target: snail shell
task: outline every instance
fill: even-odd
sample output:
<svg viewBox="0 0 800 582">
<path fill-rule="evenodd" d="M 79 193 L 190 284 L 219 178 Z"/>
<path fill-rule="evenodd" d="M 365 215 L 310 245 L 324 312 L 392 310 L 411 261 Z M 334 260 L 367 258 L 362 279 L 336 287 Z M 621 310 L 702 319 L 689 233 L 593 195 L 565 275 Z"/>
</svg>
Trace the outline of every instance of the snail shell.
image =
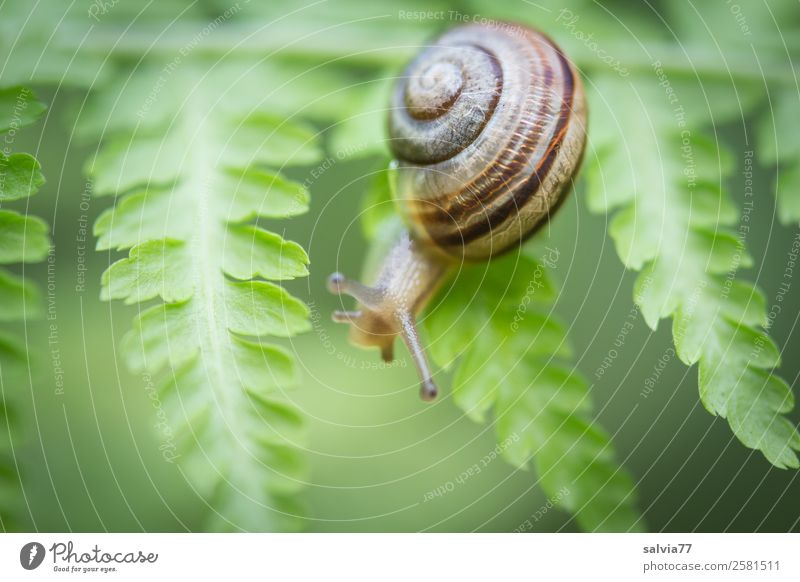
<svg viewBox="0 0 800 582">
<path fill-rule="evenodd" d="M 586 103 L 580 77 L 558 47 L 544 34 L 516 24 L 469 25 L 450 30 L 417 55 L 397 82 L 392 95 L 389 124 L 390 146 L 398 161 L 397 202 L 406 224 L 419 244 L 452 258 L 485 259 L 516 246 L 543 225 L 569 192 L 582 157 L 586 138 Z"/>
</svg>

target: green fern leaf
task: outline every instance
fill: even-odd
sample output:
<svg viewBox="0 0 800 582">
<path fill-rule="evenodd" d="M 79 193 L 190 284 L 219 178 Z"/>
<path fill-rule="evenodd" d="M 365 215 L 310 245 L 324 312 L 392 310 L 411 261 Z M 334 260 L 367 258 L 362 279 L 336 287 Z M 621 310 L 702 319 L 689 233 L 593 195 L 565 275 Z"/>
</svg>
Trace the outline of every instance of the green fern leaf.
<svg viewBox="0 0 800 582">
<path fill-rule="evenodd" d="M 138 303 L 160 298 L 160 303 L 141 312 L 121 347 L 131 370 L 140 373 L 161 373 L 160 395 L 169 420 L 164 439 L 175 443 L 170 452 L 194 487 L 209 498 L 214 511 L 207 524 L 210 529 L 277 530 L 297 528 L 299 508 L 293 497 L 302 481 L 304 465 L 295 447 L 301 442 L 301 421 L 296 411 L 282 399 L 282 393 L 299 380 L 293 354 L 265 338 L 285 338 L 310 329 L 308 308 L 275 282 L 307 275 L 308 258 L 302 247 L 260 226 L 262 219 L 291 217 L 306 211 L 309 198 L 305 188 L 268 169 L 310 164 L 322 158 L 315 132 L 305 126 L 258 111 L 261 95 L 220 82 L 232 73 L 226 66 L 211 72 L 186 62 L 175 76 L 195 90 L 178 105 L 168 98 L 153 104 L 146 115 L 171 121 L 160 129 L 145 121 L 148 131 L 129 131 L 125 124 L 87 166 L 97 196 L 117 194 L 120 199 L 94 223 L 99 249 L 129 250 L 129 256 L 112 264 L 102 276 L 102 298 Z M 101 118 L 104 104 L 116 102 L 107 95 L 99 95 L 90 117 Z M 136 112 L 105 111 L 109 118 L 128 118 Z M 158 79 L 150 68 L 138 73 L 149 78 L 151 88 Z M 126 104 L 141 107 L 142 102 L 128 97 Z M 251 103 L 239 98 L 240 90 L 250 95 Z M 147 88 L 148 83 L 138 79 L 135 85 Z"/>
<path fill-rule="evenodd" d="M 13 510 L 19 495 L 17 468 L 12 449 L 12 438 L 19 439 L 22 433 L 16 413 L 14 388 L 28 370 L 29 362 L 26 343 L 9 331 L 0 328 L 0 529 L 7 530 L 15 525 Z M 0 212 L 0 264 L 29 263 L 41 261 L 47 256 L 50 246 L 49 229 L 41 219 L 3 208 Z M 0 152 L 0 202 L 4 205 L 34 195 L 44 182 L 38 163 L 30 154 Z M 0 268 L 0 323 L 25 322 L 41 314 L 38 288 L 29 280 Z M 22 87 L 0 88 L 0 138 L 8 146 L 13 143 L 20 129 L 35 122 L 45 109 L 29 89 Z"/>
<path fill-rule="evenodd" d="M 48 227 L 46 223 L 37 217 L 25 216 L 13 211 L 0 210 L 0 263 L 35 262 L 43 260 L 47 255 L 49 248 Z"/>
<path fill-rule="evenodd" d="M 458 358 L 453 383 L 453 399 L 475 421 L 484 421 L 491 409 L 499 443 L 513 442 L 502 451 L 507 460 L 522 468 L 532 461 L 537 470 L 540 485 L 547 495 L 573 514 L 583 529 L 589 531 L 630 531 L 643 527 L 635 507 L 634 484 L 628 475 L 615 463 L 613 449 L 607 434 L 592 421 L 588 382 L 567 363 L 571 352 L 564 327 L 551 312 L 556 289 L 544 262 L 519 254 L 492 260 L 489 267 L 469 266 L 440 294 L 439 303 L 430 308 L 425 324 L 433 358 L 444 367 Z M 448 328 L 447 335 L 460 335 L 459 341 L 443 340 L 442 330 Z"/>
<path fill-rule="evenodd" d="M 642 271 L 636 283 L 635 299 L 647 324 L 654 330 L 661 318 L 673 317 L 673 335 L 678 355 L 688 366 L 699 362 L 699 387 L 702 402 L 710 412 L 725 417 L 742 443 L 763 453 L 777 467 L 797 467 L 800 444 L 796 430 L 783 415 L 794 406 L 790 389 L 771 372 L 780 362 L 778 350 L 762 330 L 767 321 L 764 297 L 759 290 L 738 278 L 737 271 L 753 264 L 743 242 L 746 227 L 733 231 L 740 219 L 720 185 L 732 169 L 732 159 L 722 146 L 698 135 L 698 124 L 688 125 L 655 76 L 623 81 L 606 76 L 596 76 L 591 102 L 596 108 L 592 118 L 599 127 L 590 133 L 598 155 L 588 170 L 589 204 L 594 211 L 615 212 L 609 230 L 625 267 Z M 613 112 L 603 110 L 612 101 L 615 105 Z M 603 121 L 606 114 L 614 123 Z"/>
<path fill-rule="evenodd" d="M 617 465 L 608 435 L 592 421 L 588 382 L 569 363 L 571 352 L 565 327 L 552 312 L 559 291 L 548 271 L 558 259 L 558 249 L 545 249 L 538 259 L 531 256 L 533 250 L 506 255 L 480 265 L 463 265 L 456 278 L 441 290 L 422 318 L 428 351 L 435 362 L 444 369 L 453 369 L 452 393 L 454 402 L 475 422 L 489 422 L 490 416 L 505 459 L 518 468 L 533 464 L 539 476 L 539 484 L 551 500 L 573 514 L 582 528 L 588 531 L 634 531 L 644 527 L 637 511 L 634 483 L 625 471 Z M 366 233 L 390 233 L 400 227 L 396 217 L 386 212 L 391 206 L 391 171 L 380 171 L 367 194 L 363 217 Z"/>
<path fill-rule="evenodd" d="M 13 87 L 0 88 L 0 134 L 4 134 L 34 123 L 42 115 L 46 108 L 44 104 L 38 101 L 30 90 L 24 87 L 17 86 Z"/>
</svg>

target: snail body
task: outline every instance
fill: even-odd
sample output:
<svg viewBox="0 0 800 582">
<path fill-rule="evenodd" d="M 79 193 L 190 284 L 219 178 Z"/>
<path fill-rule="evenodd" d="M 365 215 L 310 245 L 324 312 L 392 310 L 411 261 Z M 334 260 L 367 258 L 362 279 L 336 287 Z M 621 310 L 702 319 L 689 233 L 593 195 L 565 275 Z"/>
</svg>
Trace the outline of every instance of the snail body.
<svg viewBox="0 0 800 582">
<path fill-rule="evenodd" d="M 570 191 L 584 152 L 586 133 L 586 104 L 580 77 L 558 47 L 545 35 L 524 26 L 468 24 L 448 31 L 419 53 L 396 83 L 392 94 L 389 122 L 390 147 L 396 159 L 396 205 L 407 229 L 388 253 L 373 285 L 368 287 L 336 273 L 329 278 L 330 290 L 355 296 L 360 306 L 353 312 L 335 312 L 334 320 L 352 323 L 351 340 L 362 346 L 380 346 L 384 360 L 392 360 L 394 339 L 398 334 L 405 340 L 422 379 L 421 397 L 430 401 L 437 392 L 414 322 L 452 267 L 463 261 L 484 261 L 518 246 L 545 223 Z"/>
</svg>

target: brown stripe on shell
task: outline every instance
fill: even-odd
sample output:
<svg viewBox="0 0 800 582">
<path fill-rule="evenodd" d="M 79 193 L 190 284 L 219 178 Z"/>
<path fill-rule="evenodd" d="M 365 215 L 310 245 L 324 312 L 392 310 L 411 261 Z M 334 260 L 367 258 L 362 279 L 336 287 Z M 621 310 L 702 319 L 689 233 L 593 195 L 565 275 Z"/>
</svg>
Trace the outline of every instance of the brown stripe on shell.
<svg viewBox="0 0 800 582">
<path fill-rule="evenodd" d="M 486 217 L 466 227 L 461 228 L 449 235 L 441 236 L 430 233 L 434 241 L 441 246 L 468 244 L 496 228 L 530 201 L 537 193 L 542 183 L 549 172 L 562 144 L 572 113 L 574 89 L 574 81 L 571 68 L 561 52 L 556 49 L 564 72 L 565 80 L 561 112 L 552 138 L 546 154 L 534 172 L 521 184 L 512 183 L 508 185 L 503 185 L 486 196 L 490 201 L 500 198 L 499 206 L 495 209 L 489 208 L 491 202 L 484 205 L 487 210 L 481 211 Z M 466 218 L 464 213 L 452 214 L 457 222 Z"/>
</svg>

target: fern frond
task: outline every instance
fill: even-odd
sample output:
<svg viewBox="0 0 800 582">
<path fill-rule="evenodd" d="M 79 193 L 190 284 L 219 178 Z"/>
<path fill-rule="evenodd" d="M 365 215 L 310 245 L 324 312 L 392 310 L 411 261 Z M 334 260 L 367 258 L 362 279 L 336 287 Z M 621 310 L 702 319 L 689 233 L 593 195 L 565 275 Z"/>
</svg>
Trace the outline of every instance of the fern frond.
<svg viewBox="0 0 800 582">
<path fill-rule="evenodd" d="M 723 190 L 723 182 L 733 169 L 732 157 L 721 144 L 701 135 L 702 122 L 689 123 L 680 104 L 684 98 L 679 87 L 672 87 L 679 101 L 673 103 L 656 75 L 623 81 L 606 75 L 595 77 L 593 97 L 597 127 L 590 133 L 596 157 L 588 169 L 589 205 L 595 211 L 615 213 L 609 228 L 620 258 L 627 267 L 641 272 L 635 287 L 635 299 L 647 324 L 653 329 L 665 316 L 673 319 L 673 335 L 679 358 L 688 365 L 698 363 L 700 396 L 706 409 L 727 419 L 736 437 L 747 446 L 761 451 L 770 462 L 779 467 L 799 467 L 795 451 L 800 449 L 800 436 L 784 414 L 793 408 L 793 392 L 773 371 L 780 363 L 780 352 L 764 331 L 767 321 L 764 294 L 738 276 L 738 270 L 753 264 L 745 246 L 752 200 L 745 201 L 745 213 L 741 218 Z"/>
<path fill-rule="evenodd" d="M 571 354 L 565 328 L 551 311 L 557 293 L 544 262 L 522 255 L 497 259 L 488 267 L 468 266 L 440 296 L 440 303 L 430 309 L 426 325 L 434 359 L 442 366 L 452 365 L 457 357 L 452 389 L 454 401 L 473 420 L 485 423 L 487 411 L 493 410 L 493 422 L 499 443 L 512 443 L 502 450 L 505 458 L 516 467 L 524 467 L 531 461 L 539 474 L 539 483 L 546 495 L 572 513 L 584 531 L 630 531 L 643 527 L 635 506 L 634 483 L 623 469 L 616 464 L 609 436 L 593 421 L 588 382 L 568 361 Z"/>
<path fill-rule="evenodd" d="M 35 194 L 44 182 L 38 163 L 30 154 L 5 152 L 0 152 L 0 225 L 0 265 L 37 262 L 46 258 L 50 247 L 49 228 L 41 219 L 4 208 L 11 202 L 27 198 Z M 7 530 L 13 525 L 12 507 L 18 499 L 18 479 L 12 446 L 22 433 L 15 415 L 14 396 L 15 383 L 20 382 L 29 365 L 27 346 L 11 329 L 0 329 L 0 529 Z M 25 322 L 40 314 L 39 292 L 31 280 L 0 267 L 0 324 L 10 328 L 14 322 Z M 46 108 L 37 100 L 30 90 L 24 87 L 0 88 L 0 138 L 8 150 L 20 129 L 35 122 Z"/>
<path fill-rule="evenodd" d="M 322 156 L 314 131 L 300 124 L 259 112 L 261 94 L 225 81 L 241 69 L 222 66 L 211 70 L 185 62 L 172 80 L 186 88 L 186 98 L 176 102 L 167 94 L 149 105 L 140 125 L 133 130 L 113 120 L 130 119 L 137 111 L 101 108 L 115 99 L 100 95 L 91 116 L 106 116 L 116 134 L 87 166 L 97 196 L 118 194 L 117 204 L 100 215 L 95 225 L 99 249 L 129 250 L 128 257 L 113 263 L 102 276 L 102 297 L 136 304 L 159 298 L 158 304 L 141 311 L 121 347 L 131 369 L 139 373 L 160 373 L 159 395 L 168 418 L 161 430 L 166 460 L 175 460 L 198 493 L 209 497 L 214 513 L 207 526 L 211 529 L 278 530 L 297 528 L 299 510 L 293 496 L 303 480 L 304 466 L 296 448 L 301 442 L 301 419 L 282 393 L 297 382 L 296 362 L 291 352 L 265 338 L 285 338 L 309 329 L 308 308 L 275 282 L 307 275 L 308 256 L 300 246 L 261 226 L 264 219 L 291 217 L 307 211 L 308 195 L 303 187 L 279 175 L 282 168 L 315 162 Z M 122 106 L 141 108 L 159 74 L 159 68 L 139 72 L 135 85 L 141 91 L 127 92 Z"/>
<path fill-rule="evenodd" d="M 566 330 L 553 311 L 558 289 L 549 272 L 558 260 L 558 249 L 546 249 L 541 257 L 535 258 L 532 249 L 504 256 L 484 264 L 463 266 L 456 277 L 441 290 L 422 318 L 428 352 L 440 367 L 453 370 L 452 392 L 454 403 L 477 423 L 491 422 L 506 461 L 521 469 L 533 464 L 538 474 L 538 483 L 553 503 L 572 513 L 585 531 L 634 531 L 644 527 L 635 506 L 636 498 L 633 480 L 616 462 L 609 436 L 594 422 L 588 383 L 570 362 L 572 354 Z M 367 193 L 364 206 L 364 225 L 367 235 L 391 232 L 397 219 L 386 211 L 391 205 L 390 171 L 379 172 Z"/>
</svg>

